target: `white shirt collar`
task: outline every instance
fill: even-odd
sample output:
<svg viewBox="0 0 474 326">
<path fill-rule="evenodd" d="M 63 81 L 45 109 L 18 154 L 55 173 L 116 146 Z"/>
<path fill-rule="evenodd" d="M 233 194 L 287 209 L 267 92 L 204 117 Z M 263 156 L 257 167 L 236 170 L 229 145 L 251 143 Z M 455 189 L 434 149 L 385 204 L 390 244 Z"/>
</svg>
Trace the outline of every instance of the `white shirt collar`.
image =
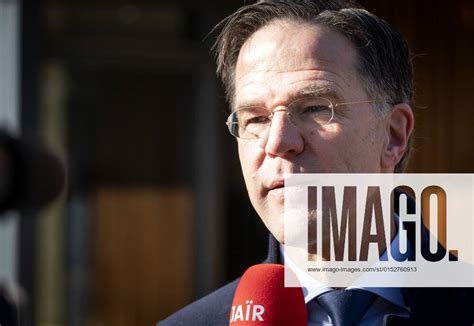
<svg viewBox="0 0 474 326">
<path fill-rule="evenodd" d="M 297 267 L 295 263 L 285 256 L 283 244 L 282 246 L 281 243 L 279 247 L 281 256 L 282 263 L 287 262 L 287 266 L 292 270 L 302 285 L 303 284 L 307 283 L 320 284 L 310 288 L 302 287 L 305 298 L 305 303 L 307 303 L 318 296 L 333 289 L 317 281 Z M 405 303 L 400 288 L 392 287 L 393 288 L 385 287 L 381 288 L 375 287 L 367 287 L 357 286 L 357 281 L 352 285 L 346 288 L 348 289 L 355 288 L 362 289 L 369 291 L 402 308 L 406 308 Z M 390 246 L 392 255 L 399 252 L 399 241 L 400 239 L 398 231 Z M 386 279 L 399 278 L 398 273 L 386 273 Z M 387 257 L 387 252 L 386 250 L 380 258 Z M 398 216 L 395 217 L 398 224 Z M 407 250 L 410 251 L 409 243 Z"/>
</svg>

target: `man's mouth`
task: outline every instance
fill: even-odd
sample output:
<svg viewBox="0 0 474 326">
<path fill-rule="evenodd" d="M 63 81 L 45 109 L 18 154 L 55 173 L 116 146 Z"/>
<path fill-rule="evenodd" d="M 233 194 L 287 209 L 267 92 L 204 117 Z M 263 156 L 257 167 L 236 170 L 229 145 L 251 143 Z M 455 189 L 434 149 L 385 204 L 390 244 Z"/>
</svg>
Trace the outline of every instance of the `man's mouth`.
<svg viewBox="0 0 474 326">
<path fill-rule="evenodd" d="M 267 188 L 268 195 L 269 194 L 282 196 L 284 192 L 284 179 L 278 179 L 273 181 L 272 181 Z"/>
</svg>

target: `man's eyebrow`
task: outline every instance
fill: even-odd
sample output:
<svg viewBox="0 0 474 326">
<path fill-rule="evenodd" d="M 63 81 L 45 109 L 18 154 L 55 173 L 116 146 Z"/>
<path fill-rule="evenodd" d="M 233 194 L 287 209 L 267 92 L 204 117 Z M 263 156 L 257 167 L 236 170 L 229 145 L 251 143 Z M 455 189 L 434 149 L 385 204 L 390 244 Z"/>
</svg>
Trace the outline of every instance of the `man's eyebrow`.
<svg viewBox="0 0 474 326">
<path fill-rule="evenodd" d="M 339 90 L 335 86 L 328 84 L 324 84 L 322 85 L 313 85 L 307 86 L 296 91 L 292 94 L 290 94 L 289 102 L 303 98 L 308 97 L 325 97 L 331 100 L 337 100 L 341 101 L 343 98 Z M 245 100 L 237 104 L 232 110 L 233 111 L 248 107 L 256 106 L 260 106 L 265 107 L 265 103 L 260 103 L 254 100 L 245 101 Z"/>
<path fill-rule="evenodd" d="M 291 97 L 295 99 L 311 96 L 329 97 L 329 99 L 342 99 L 342 97 L 339 92 L 337 88 L 331 85 L 310 85 L 299 90 Z"/>
</svg>

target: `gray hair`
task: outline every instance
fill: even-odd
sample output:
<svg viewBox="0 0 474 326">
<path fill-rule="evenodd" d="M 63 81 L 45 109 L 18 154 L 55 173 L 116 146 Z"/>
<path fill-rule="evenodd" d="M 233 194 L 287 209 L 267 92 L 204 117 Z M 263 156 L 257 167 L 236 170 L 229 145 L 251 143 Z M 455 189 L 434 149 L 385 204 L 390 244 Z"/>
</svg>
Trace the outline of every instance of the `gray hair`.
<svg viewBox="0 0 474 326">
<path fill-rule="evenodd" d="M 235 93 L 235 69 L 240 49 L 253 33 L 275 20 L 287 20 L 304 23 L 322 25 L 340 33 L 350 40 L 355 47 L 358 59 L 356 66 L 360 80 L 363 84 L 369 97 L 386 99 L 388 104 L 378 106 L 378 111 L 387 112 L 392 105 L 400 103 L 410 103 L 413 95 L 413 70 L 407 43 L 401 34 L 383 20 L 363 9 L 353 2 L 333 0 L 294 0 L 290 1 L 278 0 L 267 0 L 244 6 L 222 21 L 217 27 L 223 27 L 213 47 L 216 54 L 217 72 L 223 83 L 227 99 L 232 107 Z M 402 172 L 407 164 L 411 147 L 411 138 L 406 151 L 395 168 L 395 172 Z"/>
</svg>

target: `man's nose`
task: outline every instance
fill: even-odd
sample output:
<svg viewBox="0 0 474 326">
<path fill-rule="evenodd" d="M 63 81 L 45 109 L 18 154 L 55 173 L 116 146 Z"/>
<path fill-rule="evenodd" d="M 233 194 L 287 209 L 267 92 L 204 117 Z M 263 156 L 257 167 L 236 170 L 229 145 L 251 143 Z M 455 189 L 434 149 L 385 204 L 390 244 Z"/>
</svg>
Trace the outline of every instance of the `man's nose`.
<svg viewBox="0 0 474 326">
<path fill-rule="evenodd" d="M 302 152 L 304 148 L 304 141 L 299 129 L 290 121 L 287 110 L 281 110 L 275 109 L 270 127 L 265 137 L 260 140 L 259 144 L 265 151 L 267 155 L 274 156 L 283 156 L 296 155 Z"/>
</svg>

